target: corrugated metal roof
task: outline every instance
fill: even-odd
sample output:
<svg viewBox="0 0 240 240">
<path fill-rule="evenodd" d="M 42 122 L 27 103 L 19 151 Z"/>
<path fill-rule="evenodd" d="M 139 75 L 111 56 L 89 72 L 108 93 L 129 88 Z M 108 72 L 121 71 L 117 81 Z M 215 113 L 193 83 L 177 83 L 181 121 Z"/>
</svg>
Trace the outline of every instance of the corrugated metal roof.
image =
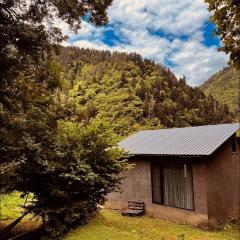
<svg viewBox="0 0 240 240">
<path fill-rule="evenodd" d="M 191 127 L 181 128 L 164 129 L 156 130 L 148 130 L 139 132 L 128 137 L 118 144 L 132 155 L 210 155 L 218 148 L 238 130 L 240 126 L 238 122 L 233 124 L 227 124 L 211 125 Z"/>
</svg>

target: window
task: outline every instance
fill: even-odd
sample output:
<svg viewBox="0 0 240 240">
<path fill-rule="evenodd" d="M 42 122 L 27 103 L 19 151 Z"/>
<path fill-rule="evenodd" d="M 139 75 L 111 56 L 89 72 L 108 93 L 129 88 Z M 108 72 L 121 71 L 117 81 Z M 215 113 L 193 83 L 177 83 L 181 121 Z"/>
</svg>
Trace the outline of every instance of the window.
<svg viewBox="0 0 240 240">
<path fill-rule="evenodd" d="M 232 152 L 235 153 L 237 152 L 237 146 L 236 139 L 236 135 L 234 134 L 231 138 L 231 144 Z"/>
<path fill-rule="evenodd" d="M 152 164 L 152 194 L 153 202 L 164 205 L 185 209 L 194 210 L 193 187 L 192 174 L 192 170 L 190 165 L 184 164 Z"/>
</svg>

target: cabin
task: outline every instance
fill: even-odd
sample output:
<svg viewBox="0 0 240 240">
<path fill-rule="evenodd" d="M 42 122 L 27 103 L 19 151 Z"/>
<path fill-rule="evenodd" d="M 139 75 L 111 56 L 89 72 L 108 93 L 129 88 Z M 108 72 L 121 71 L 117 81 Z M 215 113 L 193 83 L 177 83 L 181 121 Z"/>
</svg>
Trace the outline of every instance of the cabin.
<svg viewBox="0 0 240 240">
<path fill-rule="evenodd" d="M 129 201 L 142 201 L 145 205 L 145 214 L 153 217 L 189 223 L 194 225 L 211 226 L 215 226 L 235 218 L 239 218 L 240 208 L 240 163 L 239 156 L 240 148 L 239 140 L 236 133 L 239 129 L 239 123 L 225 124 L 178 128 L 142 131 L 128 137 L 118 144 L 130 153 L 129 162 L 133 163 L 133 167 L 124 174 L 125 177 L 122 183 L 120 192 L 113 192 L 107 196 L 106 207 L 112 209 L 116 209 L 123 210 L 127 209 Z"/>
</svg>

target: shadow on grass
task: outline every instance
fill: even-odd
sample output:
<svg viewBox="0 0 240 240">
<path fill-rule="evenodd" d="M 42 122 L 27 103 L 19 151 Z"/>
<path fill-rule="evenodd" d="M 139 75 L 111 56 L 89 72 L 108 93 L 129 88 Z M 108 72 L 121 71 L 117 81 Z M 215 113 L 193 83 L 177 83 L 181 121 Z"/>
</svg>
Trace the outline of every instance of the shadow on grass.
<svg viewBox="0 0 240 240">
<path fill-rule="evenodd" d="M 10 240 L 8 239 L 16 240 L 20 239 L 29 240 L 38 240 L 40 239 L 41 231 L 41 225 L 42 225 L 40 221 L 30 220 L 32 219 L 26 219 L 28 220 L 24 220 L 18 224 L 12 229 L 6 233 L 2 235 L 1 236 L 1 240 Z M 4 221 L 0 221 L 0 231 L 6 227 L 10 224 L 11 224 L 12 220 L 2 220 Z"/>
</svg>

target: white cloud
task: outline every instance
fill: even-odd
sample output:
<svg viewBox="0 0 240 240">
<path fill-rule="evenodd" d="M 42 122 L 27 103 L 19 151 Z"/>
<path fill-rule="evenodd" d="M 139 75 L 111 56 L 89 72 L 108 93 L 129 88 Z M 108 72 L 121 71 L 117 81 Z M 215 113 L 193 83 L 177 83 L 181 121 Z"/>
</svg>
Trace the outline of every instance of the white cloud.
<svg viewBox="0 0 240 240">
<path fill-rule="evenodd" d="M 155 30 L 163 30 L 164 32 L 178 35 L 181 34 L 191 34 L 198 30 L 202 25 L 209 17 L 209 13 L 207 10 L 206 4 L 201 0 L 140 0 L 132 0 L 131 2 L 128 0 L 115 0 L 115 1 L 109 11 L 110 22 L 121 22 L 127 27 L 134 30 L 137 28 L 143 29 L 149 27 Z"/>
<path fill-rule="evenodd" d="M 77 46 L 83 48 L 97 49 L 102 50 L 112 50 L 109 46 L 99 41 L 93 42 L 91 42 L 87 40 L 79 40 L 75 42 L 74 45 L 75 46 Z"/>
<path fill-rule="evenodd" d="M 99 28 L 83 21 L 82 27 L 76 36 L 67 30 L 66 25 L 62 25 L 63 30 L 75 41 L 71 44 L 81 47 L 83 47 L 131 52 L 139 52 L 143 57 L 150 58 L 161 63 L 172 63 L 171 68 L 178 77 L 185 75 L 189 84 L 194 85 L 200 84 L 214 73 L 227 64 L 228 58 L 226 54 L 217 51 L 217 47 L 213 46 L 209 47 L 204 45 L 203 27 L 210 15 L 203 0 L 130 0 L 115 0 L 109 10 L 109 17 L 111 26 Z M 103 42 L 104 30 L 111 28 L 113 26 L 115 34 L 126 41 L 110 46 Z"/>
<path fill-rule="evenodd" d="M 176 74 L 179 78 L 184 75 L 187 76 L 188 82 L 191 85 L 199 85 L 210 76 L 214 74 L 218 69 L 226 65 L 228 59 L 227 55 L 221 52 L 218 52 L 216 47 L 212 46 L 213 47 L 207 47 L 200 43 L 195 40 L 191 40 L 187 42 L 182 42 L 178 41 L 175 43 L 176 51 L 173 52 L 169 59 L 169 60 L 175 64 L 175 65 L 172 69 Z"/>
</svg>

